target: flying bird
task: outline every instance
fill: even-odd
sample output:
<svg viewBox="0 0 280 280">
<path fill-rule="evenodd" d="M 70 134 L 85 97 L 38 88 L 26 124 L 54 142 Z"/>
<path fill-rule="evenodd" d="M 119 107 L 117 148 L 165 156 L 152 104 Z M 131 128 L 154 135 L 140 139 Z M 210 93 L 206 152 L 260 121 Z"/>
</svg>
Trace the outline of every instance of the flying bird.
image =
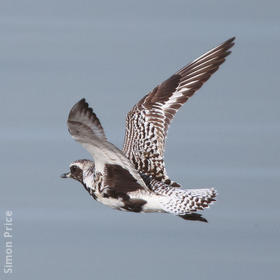
<svg viewBox="0 0 280 280">
<path fill-rule="evenodd" d="M 230 53 L 229 49 L 234 45 L 234 37 L 209 51 L 178 71 L 168 79 L 157 86 L 137 103 L 127 115 L 125 138 L 123 149 L 121 150 L 107 140 L 102 126 L 97 116 L 89 106 L 85 99 L 82 99 L 71 108 L 67 121 L 68 129 L 73 138 L 81 144 L 93 157 L 94 161 L 83 159 L 72 162 L 69 167 L 70 171 L 60 176 L 64 178 L 72 178 L 80 182 L 91 196 L 96 200 L 115 209 L 133 212 L 153 212 L 170 213 L 188 220 L 207 221 L 198 211 L 209 207 L 211 203 L 215 201 L 216 193 L 215 188 L 195 189 L 182 189 L 179 184 L 169 179 L 164 165 L 164 149 L 168 128 L 177 111 L 211 76 L 225 60 Z"/>
</svg>

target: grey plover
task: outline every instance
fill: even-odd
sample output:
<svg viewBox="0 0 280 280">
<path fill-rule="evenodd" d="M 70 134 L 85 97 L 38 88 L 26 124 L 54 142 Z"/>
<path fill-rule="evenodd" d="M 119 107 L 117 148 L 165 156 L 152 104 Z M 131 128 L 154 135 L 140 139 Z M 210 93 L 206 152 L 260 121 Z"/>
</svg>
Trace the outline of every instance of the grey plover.
<svg viewBox="0 0 280 280">
<path fill-rule="evenodd" d="M 231 38 L 215 48 L 209 51 L 178 71 L 168 79 L 156 87 L 139 101 L 127 115 L 125 139 L 123 149 L 119 149 L 107 140 L 99 119 L 83 98 L 75 104 L 70 111 L 67 122 L 70 134 L 77 141 L 90 153 L 94 161 L 84 159 L 75 161 L 70 164 L 70 171 L 62 175 L 63 178 L 72 178 L 80 182 L 92 197 L 96 200 L 115 209 L 136 212 L 152 212 L 171 213 L 189 220 L 207 221 L 196 211 L 205 209 L 215 200 L 216 192 L 214 188 L 198 189 L 181 189 L 179 184 L 168 178 L 164 163 L 164 147 L 168 128 L 174 116 L 181 106 L 203 85 L 225 60 L 230 53 L 229 49 L 233 46 L 235 38 Z"/>
</svg>

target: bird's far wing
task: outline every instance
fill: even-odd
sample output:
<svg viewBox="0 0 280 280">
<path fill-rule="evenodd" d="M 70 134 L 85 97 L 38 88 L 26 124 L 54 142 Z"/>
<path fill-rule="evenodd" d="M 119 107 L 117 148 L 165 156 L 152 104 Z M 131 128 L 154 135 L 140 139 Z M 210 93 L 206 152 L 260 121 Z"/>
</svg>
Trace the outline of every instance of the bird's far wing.
<svg viewBox="0 0 280 280">
<path fill-rule="evenodd" d="M 157 179 L 158 180 L 174 186 L 180 186 L 174 182 L 171 182 L 167 176 L 164 164 L 164 147 L 168 128 L 171 121 L 179 109 L 210 77 L 219 67 L 230 53 L 229 49 L 234 45 L 234 38 L 231 38 L 217 47 L 211 50 L 183 68 L 155 88 L 135 105 L 127 115 L 126 124 L 126 132 L 123 150 L 124 154 L 134 163 L 135 167 L 139 172 Z"/>
<path fill-rule="evenodd" d="M 135 169 L 133 165 L 116 146 L 107 141 L 104 131 L 96 115 L 86 102 L 85 99 L 82 99 L 73 106 L 69 114 L 67 123 L 69 131 L 73 138 L 77 141 L 91 154 L 95 161 L 95 167 L 97 172 L 106 173 L 109 181 L 112 177 L 114 179 L 110 181 L 119 182 L 113 186 L 118 191 L 126 192 L 141 189 L 148 189 L 141 177 Z"/>
</svg>

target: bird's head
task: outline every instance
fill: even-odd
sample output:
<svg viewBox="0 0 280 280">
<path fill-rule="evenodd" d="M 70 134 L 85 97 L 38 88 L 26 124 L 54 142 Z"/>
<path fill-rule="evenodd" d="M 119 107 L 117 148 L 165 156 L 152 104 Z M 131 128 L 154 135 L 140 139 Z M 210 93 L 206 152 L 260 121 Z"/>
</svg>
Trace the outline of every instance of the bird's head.
<svg viewBox="0 0 280 280">
<path fill-rule="evenodd" d="M 84 182 L 84 177 L 90 175 L 91 175 L 94 173 L 94 169 L 95 167 L 94 162 L 86 159 L 80 159 L 82 160 L 77 160 L 71 163 L 69 166 L 70 171 L 61 175 L 61 178 L 71 178 L 76 180 L 82 183 Z"/>
</svg>

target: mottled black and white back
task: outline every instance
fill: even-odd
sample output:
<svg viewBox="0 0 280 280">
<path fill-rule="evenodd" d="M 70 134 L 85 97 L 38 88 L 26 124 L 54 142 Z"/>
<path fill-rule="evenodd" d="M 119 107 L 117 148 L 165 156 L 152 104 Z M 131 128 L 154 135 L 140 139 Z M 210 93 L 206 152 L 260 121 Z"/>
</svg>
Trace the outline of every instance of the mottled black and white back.
<svg viewBox="0 0 280 280">
<path fill-rule="evenodd" d="M 62 175 L 63 178 L 72 178 L 80 182 L 94 199 L 115 209 L 136 212 L 152 212 L 171 213 L 189 220 L 207 221 L 196 211 L 205 209 L 215 200 L 216 192 L 213 188 L 199 189 L 181 189 L 179 184 L 168 178 L 164 163 L 164 147 L 168 128 L 177 111 L 210 77 L 219 67 L 230 53 L 229 49 L 234 45 L 234 37 L 203 55 L 188 65 L 184 67 L 158 86 L 138 102 L 127 115 L 125 139 L 123 150 L 119 149 L 107 140 L 99 119 L 84 99 L 75 104 L 70 111 L 67 122 L 69 131 L 73 138 L 80 143 L 94 158 L 94 162 L 87 160 L 77 160 L 70 164 L 70 171 Z"/>
</svg>

